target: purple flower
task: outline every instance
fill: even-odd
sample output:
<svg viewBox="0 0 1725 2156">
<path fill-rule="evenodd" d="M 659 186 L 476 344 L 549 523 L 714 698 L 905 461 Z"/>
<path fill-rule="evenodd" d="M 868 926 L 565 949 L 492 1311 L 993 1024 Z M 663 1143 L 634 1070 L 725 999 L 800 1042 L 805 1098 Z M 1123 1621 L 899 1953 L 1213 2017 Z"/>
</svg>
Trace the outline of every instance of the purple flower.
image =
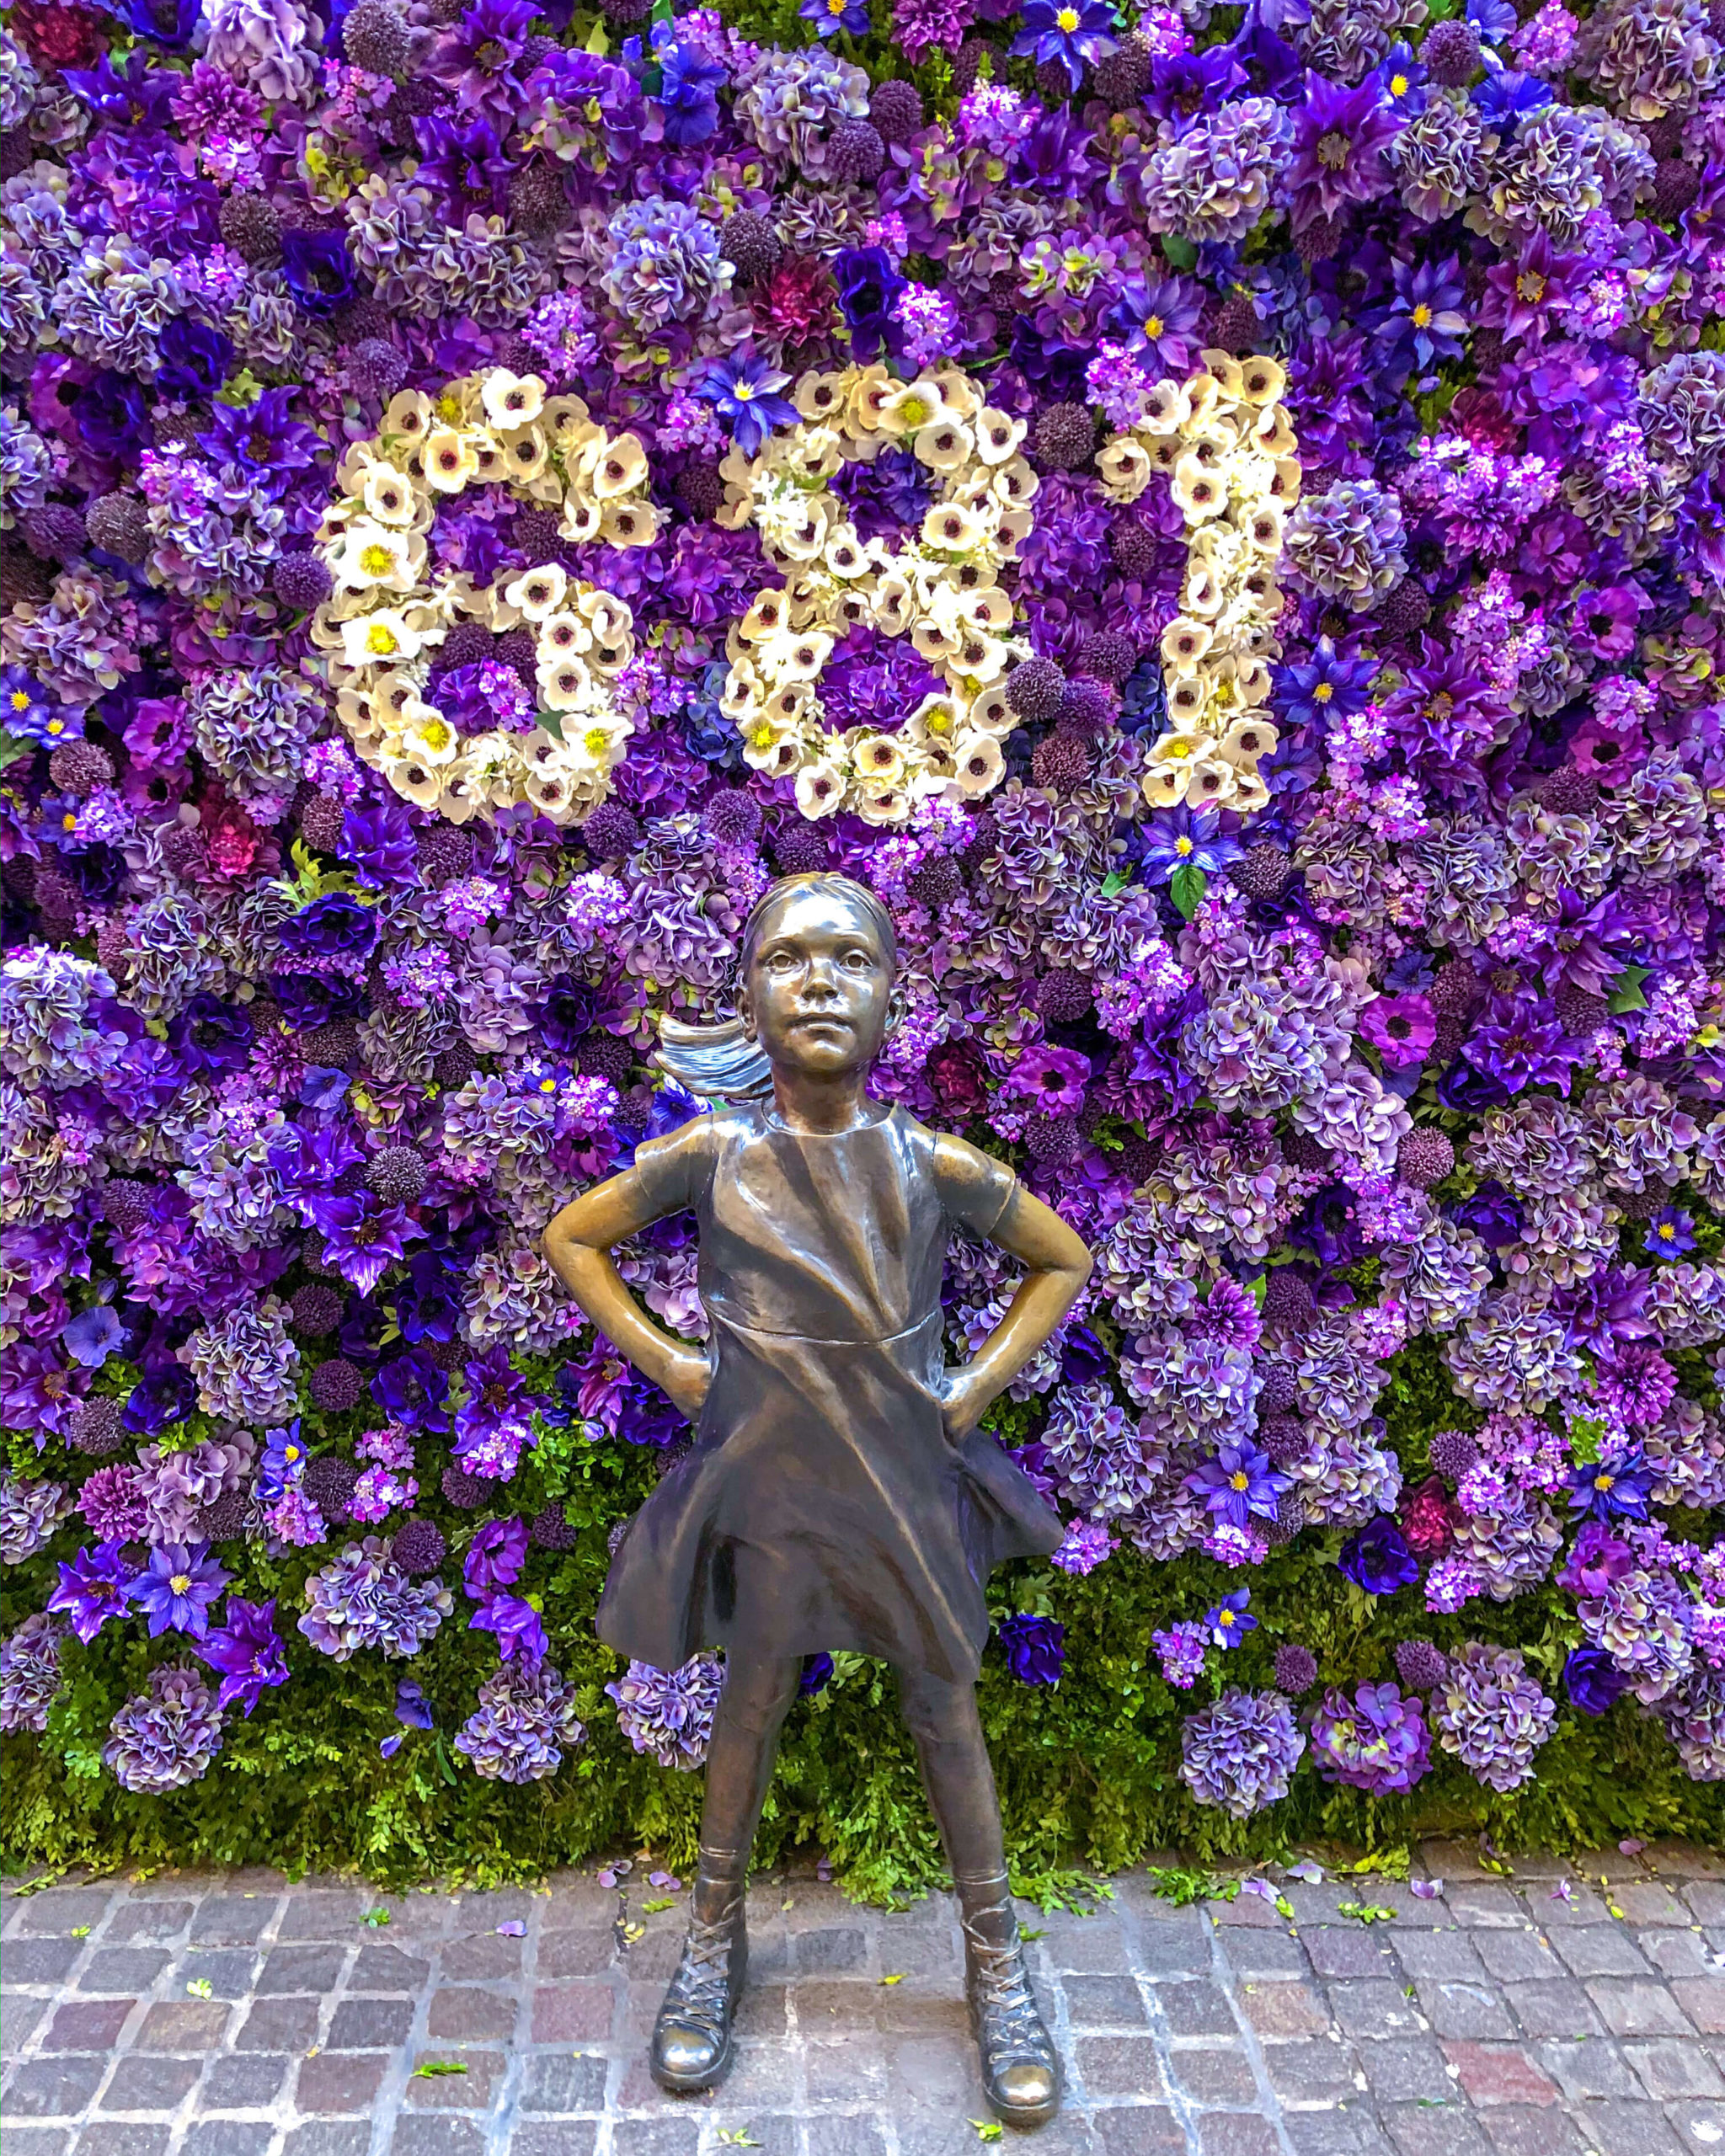
<svg viewBox="0 0 1725 2156">
<path fill-rule="evenodd" d="M 362 958 L 369 955 L 377 942 L 379 926 L 377 912 L 342 892 L 314 899 L 281 926 L 278 937 L 283 951 L 291 955 L 327 958 L 335 957 Z"/>
<path fill-rule="evenodd" d="M 1075 1113 L 1083 1103 L 1085 1088 L 1091 1076 L 1090 1058 L 1076 1050 L 1051 1045 L 1039 1045 L 1024 1052 L 1001 1089 L 1003 1096 L 1026 1100 L 1049 1113 Z"/>
<path fill-rule="evenodd" d="M 234 364 L 234 345 L 224 334 L 189 317 L 179 317 L 168 325 L 162 334 L 158 348 L 163 364 L 158 376 L 158 385 L 172 395 L 189 398 L 212 396 L 222 386 Z"/>
<path fill-rule="evenodd" d="M 866 0 L 803 0 L 798 12 L 802 19 L 813 24 L 822 40 L 830 40 L 842 32 L 855 37 L 867 36 L 871 24 Z"/>
<path fill-rule="evenodd" d="M 418 883 L 415 827 L 407 803 L 392 798 L 373 806 L 349 808 L 344 820 L 339 851 L 341 858 L 353 867 L 362 886 L 382 891 Z"/>
<path fill-rule="evenodd" d="M 1605 1648 L 1582 1646 L 1569 1652 L 1562 1673 L 1567 1694 L 1573 1705 L 1590 1716 L 1603 1716 L 1627 1688 L 1630 1678 L 1616 1668 Z"/>
<path fill-rule="evenodd" d="M 147 1616 L 149 1636 L 154 1638 L 170 1628 L 201 1637 L 208 1632 L 210 1607 L 228 1583 L 230 1577 L 209 1554 L 207 1543 L 193 1545 L 171 1545 L 152 1549 L 145 1570 L 128 1582 L 127 1598 L 141 1605 Z"/>
<path fill-rule="evenodd" d="M 1670 1260 L 1690 1253 L 1696 1247 L 1692 1215 L 1675 1207 L 1666 1207 L 1653 1217 L 1643 1241 L 1642 1249 L 1658 1258 Z"/>
<path fill-rule="evenodd" d="M 1186 1478 L 1186 1487 L 1203 1497 L 1211 1516 L 1241 1529 L 1248 1526 L 1252 1514 L 1275 1518 L 1279 1498 L 1289 1486 L 1290 1478 L 1274 1470 L 1268 1455 L 1245 1438 L 1236 1444 L 1223 1445 L 1214 1456 Z"/>
<path fill-rule="evenodd" d="M 1219 1806 L 1237 1818 L 1247 1818 L 1287 1795 L 1294 1770 L 1307 1746 L 1288 1700 L 1279 1692 L 1252 1693 L 1230 1688 L 1212 1706 L 1187 1719 L 1183 1726 L 1181 1774 L 1199 1804 Z"/>
<path fill-rule="evenodd" d="M 539 1613 L 526 1598 L 498 1592 L 479 1607 L 470 1618 L 468 1628 L 492 1631 L 496 1636 L 500 1659 L 508 1662 L 519 1657 L 530 1663 L 542 1661 L 548 1651 L 548 1642 Z"/>
<path fill-rule="evenodd" d="M 355 270 L 344 232 L 334 229 L 324 231 L 296 228 L 281 234 L 282 267 L 285 282 L 302 308 L 313 318 L 327 318 L 355 293 Z"/>
<path fill-rule="evenodd" d="M 1359 1021 L 1359 1036 L 1378 1050 L 1386 1068 L 1394 1069 L 1418 1067 L 1430 1053 L 1435 1040 L 1435 1018 L 1429 1001 L 1423 995 L 1411 994 L 1395 996 L 1380 995 L 1365 1006 Z"/>
<path fill-rule="evenodd" d="M 526 1566 L 529 1545 L 528 1523 L 524 1519 L 515 1518 L 488 1523 L 478 1529 L 467 1551 L 463 1566 L 463 1580 L 467 1593 L 476 1599 L 486 1596 L 499 1588 L 513 1585 Z"/>
<path fill-rule="evenodd" d="M 1646 1519 L 1650 1493 L 1658 1477 L 1638 1446 L 1626 1452 L 1610 1454 L 1572 1470 L 1569 1508 L 1601 1523 L 1621 1518 Z"/>
<path fill-rule="evenodd" d="M 413 1679 L 403 1678 L 398 1680 L 394 1712 L 395 1719 L 405 1726 L 428 1731 L 434 1726 L 434 1718 L 422 1688 Z"/>
<path fill-rule="evenodd" d="M 1306 75 L 1306 103 L 1295 117 L 1294 157 L 1289 176 L 1295 229 L 1300 232 L 1321 218 L 1333 218 L 1351 202 L 1371 201 L 1388 190 L 1391 178 L 1386 152 L 1399 131 L 1399 120 L 1385 105 L 1376 86 L 1370 81 L 1348 89 L 1313 72 Z"/>
<path fill-rule="evenodd" d="M 1026 0 L 1020 16 L 1023 25 L 1008 50 L 1014 56 L 1030 56 L 1039 63 L 1063 67 L 1073 93 L 1080 89 L 1085 68 L 1117 49 L 1114 12 L 1105 0 Z"/>
<path fill-rule="evenodd" d="M 752 354 L 739 352 L 713 364 L 697 393 L 713 405 L 720 416 L 729 423 L 734 440 L 745 456 L 757 454 L 775 427 L 794 424 L 798 417 L 795 406 L 778 394 L 791 377 Z"/>
<path fill-rule="evenodd" d="M 663 1765 L 686 1770 L 700 1764 L 704 1758 L 724 1680 L 724 1667 L 715 1654 L 702 1652 L 676 1669 L 668 1671 L 632 1659 L 623 1677 L 607 1684 L 604 1689 L 617 1702 L 618 1725 L 637 1753 L 650 1753 Z"/>
<path fill-rule="evenodd" d="M 1345 1543 L 1338 1561 L 1338 1568 L 1350 1582 L 1372 1595 L 1390 1594 L 1418 1579 L 1418 1565 L 1400 1528 L 1390 1518 L 1380 1514 Z"/>
<path fill-rule="evenodd" d="M 1239 841 L 1221 833 L 1217 811 L 1195 811 L 1183 805 L 1174 809 L 1155 812 L 1136 826 L 1131 840 L 1144 882 L 1156 887 L 1166 883 L 1179 870 L 1196 870 L 1212 877 L 1240 858 L 1243 850 Z"/>
<path fill-rule="evenodd" d="M 1057 1686 L 1064 1668 L 1065 1626 L 1055 1620 L 1030 1614 L 1019 1614 L 1001 1620 L 996 1629 L 1012 1674 L 1023 1684 Z"/>
<path fill-rule="evenodd" d="M 1324 1779 L 1379 1796 L 1405 1793 L 1429 1770 L 1431 1737 L 1418 1700 L 1403 1697 L 1396 1684 L 1360 1684 L 1351 1702 L 1339 1689 L 1327 1691 L 1311 1717 L 1311 1753 Z"/>
<path fill-rule="evenodd" d="M 60 1338 L 77 1363 L 90 1369 L 99 1369 L 124 1343 L 126 1333 L 116 1312 L 108 1305 L 99 1304 L 88 1308 L 67 1321 L 61 1330 Z"/>
<path fill-rule="evenodd" d="M 219 1710 L 239 1702 L 248 1719 L 265 1689 L 286 1684 L 289 1676 L 283 1643 L 275 1628 L 275 1599 L 257 1604 L 229 1596 L 221 1627 L 209 1631 L 197 1646 L 196 1653 L 223 1678 L 216 1701 Z"/>
<path fill-rule="evenodd" d="M 892 313 L 899 296 L 907 289 L 906 280 L 898 274 L 883 247 L 842 249 L 834 259 L 833 269 L 840 307 L 850 328 L 852 352 L 859 360 L 870 361 L 877 357 L 883 344 L 897 335 Z"/>
<path fill-rule="evenodd" d="M 81 1547 L 71 1563 L 59 1563 L 59 1582 L 45 1604 L 50 1611 L 65 1615 L 79 1640 L 88 1644 L 110 1619 L 123 1616 L 134 1572 L 123 1559 L 120 1543 L 104 1540 L 93 1551 Z"/>
<path fill-rule="evenodd" d="M 1249 1613 L 1250 1590 L 1242 1588 L 1220 1599 L 1218 1604 L 1207 1611 L 1202 1623 L 1213 1644 L 1228 1650 L 1239 1646 L 1248 1632 L 1258 1628 L 1258 1620 Z"/>
</svg>

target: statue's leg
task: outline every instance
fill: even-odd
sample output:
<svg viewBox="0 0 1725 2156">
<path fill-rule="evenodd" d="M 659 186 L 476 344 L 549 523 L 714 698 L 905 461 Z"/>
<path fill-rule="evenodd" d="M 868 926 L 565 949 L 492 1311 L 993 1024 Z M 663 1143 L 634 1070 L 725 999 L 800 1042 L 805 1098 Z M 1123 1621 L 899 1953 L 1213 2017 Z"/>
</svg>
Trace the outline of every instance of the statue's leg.
<svg viewBox="0 0 1725 2156">
<path fill-rule="evenodd" d="M 1055 2116 L 1061 2099 L 1058 2057 L 1039 2011 L 1027 1969 L 1008 1883 L 996 1792 L 972 1684 L 948 1683 L 920 1673 L 899 1672 L 902 1711 L 917 1748 L 923 1778 L 953 1876 L 965 1940 L 967 1990 L 987 2099 L 998 2118 L 1018 2127 L 1039 2126 Z"/>
<path fill-rule="evenodd" d="M 649 2068 L 658 2084 L 673 2092 L 692 2093 L 713 2086 L 729 2068 L 733 2057 L 732 2020 L 745 1976 L 747 1952 L 743 1899 L 754 1836 L 772 1774 L 780 1726 L 799 1685 L 802 1657 L 729 1656 L 726 1678 L 708 1748 L 699 1849 L 688 1936 L 655 2024 L 649 2049 Z"/>
</svg>

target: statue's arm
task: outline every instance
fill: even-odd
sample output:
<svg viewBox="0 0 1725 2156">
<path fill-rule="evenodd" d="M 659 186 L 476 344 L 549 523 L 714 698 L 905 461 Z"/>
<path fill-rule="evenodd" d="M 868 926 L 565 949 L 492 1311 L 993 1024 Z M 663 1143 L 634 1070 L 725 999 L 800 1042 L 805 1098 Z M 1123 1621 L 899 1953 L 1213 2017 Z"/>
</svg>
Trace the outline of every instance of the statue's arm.
<svg viewBox="0 0 1725 2156">
<path fill-rule="evenodd" d="M 1081 1238 L 1044 1202 L 1021 1186 L 1016 1187 L 988 1238 L 1027 1267 L 1025 1276 L 998 1326 L 968 1364 L 948 1374 L 944 1417 L 948 1437 L 956 1441 L 973 1428 L 989 1404 L 1042 1348 L 1077 1299 L 1092 1269 L 1091 1253 Z"/>
<path fill-rule="evenodd" d="M 698 1417 L 710 1381 L 708 1361 L 654 1324 L 639 1307 L 619 1274 L 611 1254 L 613 1248 L 671 1209 L 633 1166 L 580 1194 L 553 1218 L 542 1239 L 544 1256 L 583 1313 L 641 1373 L 662 1389 L 690 1421 Z"/>
</svg>

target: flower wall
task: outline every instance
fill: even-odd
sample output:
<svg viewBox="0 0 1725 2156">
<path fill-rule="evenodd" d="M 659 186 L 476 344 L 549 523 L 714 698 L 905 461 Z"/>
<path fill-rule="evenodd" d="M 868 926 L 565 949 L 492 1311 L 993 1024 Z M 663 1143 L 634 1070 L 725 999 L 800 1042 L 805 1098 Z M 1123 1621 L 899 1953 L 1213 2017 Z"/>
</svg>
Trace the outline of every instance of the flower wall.
<svg viewBox="0 0 1725 2156">
<path fill-rule="evenodd" d="M 1288 0 L 1110 9 L 1107 0 L 831 0 L 689 13 L 487 0 L 20 0 L 0 11 L 0 1713 L 12 1860 L 261 1859 L 499 1875 L 640 1839 L 686 1855 L 721 1662 L 620 1667 L 590 1630 L 610 1549 L 687 1429 L 579 1322 L 537 1249 L 556 1207 L 693 1107 L 649 1070 L 657 1016 L 724 1013 L 741 921 L 772 874 L 836 867 L 878 890 L 898 925 L 908 1001 L 879 1090 L 1011 1159 L 1096 1247 L 1087 1298 L 990 1419 L 1069 1523 L 1057 1556 L 997 1574 L 982 1692 L 1017 1864 L 1033 1881 L 1181 1841 L 1216 1851 L 1465 1822 L 1524 1842 L 1725 1830 L 1725 1428 L 1719 1406 L 1725 1184 L 1725 105 L 1717 1 Z M 934 1837 L 877 1667 L 819 1656 L 792 1716 L 762 1851 L 812 1834 L 867 1892 L 932 1876 Z M 701 1338 L 690 1223 L 670 1219 L 622 1254 L 626 1276 L 665 1324 Z M 1012 1289 L 993 1254 L 959 1245 L 948 1280 L 953 1359 L 986 1334 Z"/>
</svg>

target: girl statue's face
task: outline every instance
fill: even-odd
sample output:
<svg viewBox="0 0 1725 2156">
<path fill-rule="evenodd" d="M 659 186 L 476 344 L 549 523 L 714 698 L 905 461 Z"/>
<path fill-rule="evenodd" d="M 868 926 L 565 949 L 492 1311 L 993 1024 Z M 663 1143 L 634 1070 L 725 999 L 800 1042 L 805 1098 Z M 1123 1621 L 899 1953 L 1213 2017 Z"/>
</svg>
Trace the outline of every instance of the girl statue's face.
<svg viewBox="0 0 1725 2156">
<path fill-rule="evenodd" d="M 867 1070 L 878 1055 L 893 1015 L 894 978 L 874 923 L 863 909 L 837 893 L 800 889 L 791 894 L 769 914 L 756 937 L 739 999 L 740 1013 L 773 1066 L 814 1077 L 838 1079 Z"/>
</svg>

